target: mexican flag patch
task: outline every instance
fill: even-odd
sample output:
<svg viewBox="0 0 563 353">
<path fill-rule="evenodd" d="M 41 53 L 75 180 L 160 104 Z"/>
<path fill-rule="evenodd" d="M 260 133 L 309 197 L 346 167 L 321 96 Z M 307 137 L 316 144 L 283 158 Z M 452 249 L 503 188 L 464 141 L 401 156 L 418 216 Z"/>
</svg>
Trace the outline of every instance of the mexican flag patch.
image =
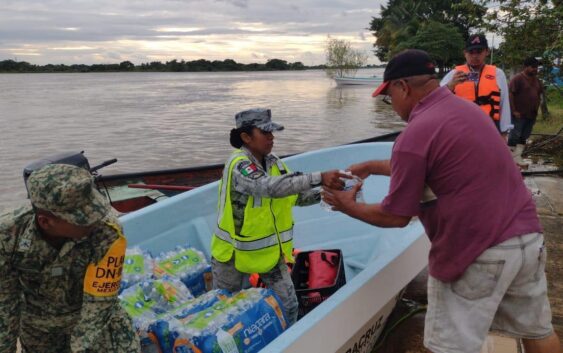
<svg viewBox="0 0 563 353">
<path fill-rule="evenodd" d="M 251 164 L 241 170 L 241 172 L 244 176 L 248 176 L 258 170 L 255 164 Z"/>
</svg>

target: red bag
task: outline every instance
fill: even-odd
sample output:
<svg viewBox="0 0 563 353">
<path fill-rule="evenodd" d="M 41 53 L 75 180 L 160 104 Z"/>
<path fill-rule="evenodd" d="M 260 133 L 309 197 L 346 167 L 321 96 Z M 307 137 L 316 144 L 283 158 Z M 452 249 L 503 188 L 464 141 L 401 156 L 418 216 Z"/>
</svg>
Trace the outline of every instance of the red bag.
<svg viewBox="0 0 563 353">
<path fill-rule="evenodd" d="M 309 254 L 309 264 L 308 287 L 313 289 L 326 287 L 334 285 L 337 278 L 337 273 L 339 261 L 339 257 L 338 253 L 329 251 L 314 251 Z"/>
</svg>

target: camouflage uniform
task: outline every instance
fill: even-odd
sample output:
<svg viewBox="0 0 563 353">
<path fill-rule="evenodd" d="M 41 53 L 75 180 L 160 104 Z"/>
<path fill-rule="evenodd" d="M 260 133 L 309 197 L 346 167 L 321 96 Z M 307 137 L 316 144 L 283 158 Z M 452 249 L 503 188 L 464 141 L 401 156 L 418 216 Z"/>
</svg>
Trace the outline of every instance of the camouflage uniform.
<svg viewBox="0 0 563 353">
<path fill-rule="evenodd" d="M 121 271 L 117 263 L 114 280 L 116 286 L 98 294 L 88 287 L 85 278 L 90 271 L 99 271 L 113 246 L 122 237 L 118 222 L 105 198 L 94 189 L 91 175 L 84 169 L 66 165 L 49 165 L 32 173 L 27 184 L 32 204 L 37 208 L 45 210 L 70 223 L 81 226 L 94 225 L 91 235 L 79 240 L 67 239 L 59 250 L 46 242 L 36 222 L 35 211 L 31 205 L 0 215 L 0 318 L 0 353 L 11 353 L 16 351 L 16 340 L 19 336 L 23 352 L 36 353 L 77 353 L 112 352 L 119 353 L 140 352 L 140 344 L 129 317 L 119 305 L 117 293 Z"/>
<path fill-rule="evenodd" d="M 271 176 L 267 174 L 280 158 L 273 154 L 266 155 L 263 162 L 257 160 L 248 149 L 243 146 L 240 148 L 248 158 L 236 162 L 232 172 L 231 199 L 235 229 L 239 234 L 244 221 L 245 209 L 250 195 L 257 199 L 261 197 L 278 198 L 298 194 L 296 205 L 305 206 L 320 202 L 320 189 L 315 187 L 321 184 L 321 172 L 308 173 L 292 172 L 278 176 Z M 276 293 L 286 311 L 290 325 L 296 321 L 298 304 L 293 284 L 286 264 L 282 256 L 279 263 L 270 272 L 259 275 L 266 285 Z M 234 254 L 230 261 L 224 263 L 212 258 L 214 287 L 235 291 L 242 289 L 244 279 L 247 275 L 241 273 L 234 268 Z M 238 127 L 250 125 L 255 126 L 265 131 L 283 130 L 283 126 L 272 122 L 270 110 L 254 109 L 238 113 L 235 118 Z"/>
</svg>

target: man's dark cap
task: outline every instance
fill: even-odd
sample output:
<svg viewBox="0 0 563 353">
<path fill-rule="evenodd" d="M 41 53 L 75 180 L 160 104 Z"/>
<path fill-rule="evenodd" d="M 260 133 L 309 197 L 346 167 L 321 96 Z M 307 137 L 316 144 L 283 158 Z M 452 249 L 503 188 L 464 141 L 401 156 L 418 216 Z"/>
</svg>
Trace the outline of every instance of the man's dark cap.
<svg viewBox="0 0 563 353">
<path fill-rule="evenodd" d="M 385 69 L 384 73 L 383 82 L 372 94 L 373 97 L 385 93 L 390 81 L 397 79 L 414 76 L 430 74 L 435 74 L 435 65 L 428 53 L 422 50 L 412 49 L 407 49 L 397 54 L 390 60 Z"/>
<path fill-rule="evenodd" d="M 523 65 L 526 67 L 538 67 L 540 63 L 535 57 L 529 57 L 524 60 Z"/>
<path fill-rule="evenodd" d="M 486 38 L 484 34 L 473 34 L 471 35 L 470 35 L 467 41 L 465 46 L 465 50 L 468 51 L 475 49 L 488 49 L 488 43 Z"/>
</svg>

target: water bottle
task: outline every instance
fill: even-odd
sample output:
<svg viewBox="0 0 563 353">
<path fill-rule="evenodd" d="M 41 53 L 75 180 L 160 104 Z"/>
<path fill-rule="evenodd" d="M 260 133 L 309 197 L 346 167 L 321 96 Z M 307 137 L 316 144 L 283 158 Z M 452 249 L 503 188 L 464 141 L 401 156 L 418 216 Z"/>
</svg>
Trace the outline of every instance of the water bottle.
<svg viewBox="0 0 563 353">
<path fill-rule="evenodd" d="M 352 176 L 352 178 L 341 178 L 345 185 L 344 186 L 343 191 L 348 191 L 352 189 L 357 183 L 362 181 L 362 179 L 356 176 L 352 175 L 350 171 L 339 170 L 340 173 L 345 174 Z M 323 200 L 321 200 L 320 205 L 321 208 L 326 211 L 332 211 L 332 206 L 327 203 Z M 363 193 L 361 189 L 356 193 L 356 202 L 360 203 L 364 203 Z"/>
<path fill-rule="evenodd" d="M 217 338 L 217 342 L 223 353 L 239 353 L 239 351 L 236 343 L 233 337 L 229 333 L 225 331 L 220 328 L 217 332 L 216 336 Z"/>
</svg>

